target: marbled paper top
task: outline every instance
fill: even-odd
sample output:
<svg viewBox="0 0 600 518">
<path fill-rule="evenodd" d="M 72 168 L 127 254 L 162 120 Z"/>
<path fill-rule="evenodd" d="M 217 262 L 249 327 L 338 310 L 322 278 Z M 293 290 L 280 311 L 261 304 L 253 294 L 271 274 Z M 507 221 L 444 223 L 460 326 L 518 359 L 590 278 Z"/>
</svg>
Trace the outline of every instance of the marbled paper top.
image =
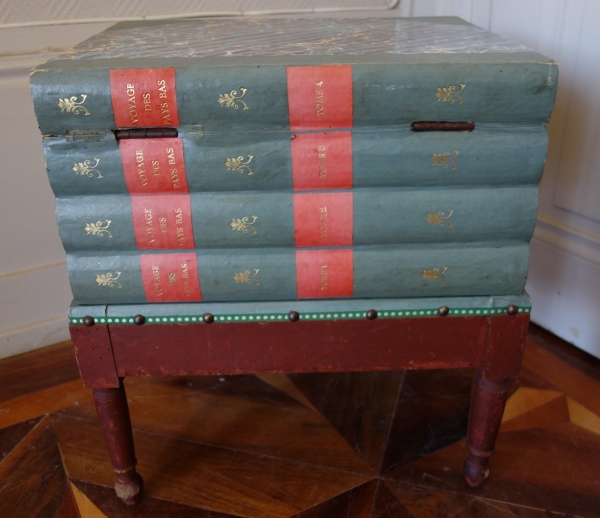
<svg viewBox="0 0 600 518">
<path fill-rule="evenodd" d="M 231 17 L 170 20 L 157 22 L 121 22 L 81 43 L 57 58 L 74 60 L 128 58 L 192 58 L 238 56 L 264 56 L 355 55 L 394 54 L 511 53 L 529 51 L 527 47 L 504 39 L 488 31 L 454 18 L 413 19 L 409 18 L 354 18 L 350 19 L 332 18 L 272 18 L 268 19 Z"/>
</svg>

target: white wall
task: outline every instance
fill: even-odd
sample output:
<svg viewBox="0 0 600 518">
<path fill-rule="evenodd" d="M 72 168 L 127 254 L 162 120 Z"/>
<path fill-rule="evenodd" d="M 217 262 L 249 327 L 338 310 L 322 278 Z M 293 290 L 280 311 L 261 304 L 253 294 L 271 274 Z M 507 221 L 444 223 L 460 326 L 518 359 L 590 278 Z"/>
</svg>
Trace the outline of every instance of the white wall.
<svg viewBox="0 0 600 518">
<path fill-rule="evenodd" d="M 33 110 L 28 83 L 30 68 L 50 57 L 55 49 L 67 47 L 90 34 L 104 28 L 107 24 L 92 24 L 83 26 L 71 26 L 67 32 L 63 27 L 44 27 L 33 29 L 0 29 L 0 97 L 3 101 L 0 146 L 0 273 L 0 358 L 68 339 L 66 313 L 72 297 L 69 289 L 64 252 L 59 238 L 54 212 L 53 195 L 46 176 L 40 136 Z"/>
<path fill-rule="evenodd" d="M 391 11 L 385 9 L 398 3 L 391 0 L 179 0 L 168 2 L 153 0 L 118 1 L 74 0 L 6 0 L 0 3 L 0 94 L 3 100 L 0 181 L 0 338 L 0 358 L 68 339 L 66 314 L 70 300 L 64 253 L 58 236 L 52 196 L 44 170 L 41 142 L 29 96 L 28 71 L 35 65 L 108 26 L 111 19 L 170 16 L 201 13 L 237 15 L 276 10 L 319 15 L 325 10 L 345 8 L 354 11 L 325 14 L 403 16 L 457 15 L 500 34 L 523 43 L 557 60 L 560 65 L 559 95 L 550 128 L 550 147 L 545 175 L 542 184 L 538 223 L 532 244 L 532 257 L 528 287 L 534 303 L 533 320 L 600 357 L 600 324 L 595 323 L 595 307 L 600 305 L 600 203 L 600 160 L 596 159 L 596 149 L 600 147 L 600 97 L 596 92 L 600 79 L 600 32 L 595 27 L 600 17 L 600 2 L 577 0 L 404 0 Z"/>
<path fill-rule="evenodd" d="M 96 0 L 51 0 L 43 2 L 36 0 L 11 0 L 0 4 L 0 26 L 9 27 L 27 26 L 57 23 L 80 23 L 84 21 L 119 21 L 127 19 L 177 17 L 183 16 L 248 15 L 260 15 L 282 13 L 326 13 L 344 10 L 385 10 L 395 7 L 399 0 L 240 0 L 179 0 L 167 2 L 163 0 L 133 0 L 129 1 L 107 0 L 100 2 Z"/>
</svg>

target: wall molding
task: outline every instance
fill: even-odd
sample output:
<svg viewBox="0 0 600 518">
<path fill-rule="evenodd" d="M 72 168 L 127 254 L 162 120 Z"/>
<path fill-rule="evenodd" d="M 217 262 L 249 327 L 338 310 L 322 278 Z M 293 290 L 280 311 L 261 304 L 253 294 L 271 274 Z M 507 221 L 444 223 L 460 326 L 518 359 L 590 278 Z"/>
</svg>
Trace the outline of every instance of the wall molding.
<svg viewBox="0 0 600 518">
<path fill-rule="evenodd" d="M 558 249 L 570 255 L 577 257 L 595 265 L 600 266 L 600 238 L 594 235 L 571 226 L 561 221 L 543 214 L 538 214 L 537 222 L 533 236 L 533 239 L 541 241 Z"/>
<path fill-rule="evenodd" d="M 0 281 L 13 277 L 18 276 L 26 275 L 39 272 L 43 270 L 55 268 L 66 267 L 66 260 L 62 260 L 51 263 L 48 263 L 21 270 L 16 270 L 0 274 Z"/>
<path fill-rule="evenodd" d="M 6 330 L 0 334 L 0 359 L 20 354 L 51 345 L 69 340 L 68 319 L 66 315 L 55 318 L 43 320 L 30 324 Z"/>
<path fill-rule="evenodd" d="M 58 54 L 58 51 L 51 53 L 33 53 L 20 56 L 0 57 L 0 81 L 5 82 L 24 81 L 29 83 L 29 76 L 32 69 L 39 64 L 44 62 Z"/>
<path fill-rule="evenodd" d="M 197 2 L 189 2 L 190 8 L 183 7 L 177 12 L 165 12 L 155 7 L 149 6 L 143 1 L 131 2 L 120 5 L 106 5 L 106 9 L 96 8 L 96 11 L 105 12 L 110 15 L 89 17 L 89 13 L 84 2 L 80 0 L 70 0 L 65 7 L 64 3 L 50 2 L 33 13 L 25 12 L 22 16 L 35 18 L 26 21 L 10 22 L 11 19 L 19 18 L 18 14 L 14 17 L 9 14 L 2 17 L 4 22 L 0 24 L 0 29 L 5 29 L 59 25 L 98 23 L 115 23 L 121 21 L 136 21 L 166 19 L 226 16 L 264 16 L 294 14 L 320 14 L 365 11 L 382 11 L 395 9 L 400 4 L 400 0 L 391 0 L 379 5 L 372 5 L 373 2 L 365 1 L 363 5 L 357 5 L 279 9 L 230 9 L 216 11 L 212 10 L 197 10 Z M 266 1 L 267 5 L 278 5 L 277 3 Z M 65 12 L 70 13 L 69 17 L 65 19 Z M 196 9 L 190 11 L 191 6 Z M 301 5 L 306 2 L 297 2 Z M 131 16 L 132 12 L 137 14 Z"/>
<path fill-rule="evenodd" d="M 6 273 L 0 277 L 0 289 L 4 303 L 3 310 L 0 314 L 0 358 L 11 356 L 69 339 L 67 314 L 72 298 L 68 280 L 66 261 L 58 262 Z"/>
</svg>

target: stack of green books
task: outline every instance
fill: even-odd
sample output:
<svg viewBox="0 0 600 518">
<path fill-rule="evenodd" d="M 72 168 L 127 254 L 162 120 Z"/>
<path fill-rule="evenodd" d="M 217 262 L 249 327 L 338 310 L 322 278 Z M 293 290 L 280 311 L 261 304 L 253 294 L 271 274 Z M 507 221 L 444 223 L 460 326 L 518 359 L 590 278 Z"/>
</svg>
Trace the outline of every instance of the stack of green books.
<svg viewBox="0 0 600 518">
<path fill-rule="evenodd" d="M 550 59 L 456 18 L 288 19 L 215 19 L 121 22 L 33 70 L 31 77 L 32 96 L 44 143 L 47 171 L 57 202 L 57 217 L 75 300 L 81 304 L 113 304 L 210 301 L 257 301 L 332 298 L 376 298 L 520 295 L 526 281 L 530 240 L 535 224 L 538 190 L 547 148 L 547 125 L 556 93 L 557 65 Z"/>
</svg>

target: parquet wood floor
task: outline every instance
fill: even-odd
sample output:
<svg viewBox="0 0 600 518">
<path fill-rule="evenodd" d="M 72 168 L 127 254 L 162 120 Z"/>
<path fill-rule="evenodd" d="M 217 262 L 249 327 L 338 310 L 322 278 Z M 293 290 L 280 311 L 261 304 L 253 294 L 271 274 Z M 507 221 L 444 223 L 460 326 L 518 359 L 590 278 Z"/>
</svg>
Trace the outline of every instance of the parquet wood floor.
<svg viewBox="0 0 600 518">
<path fill-rule="evenodd" d="M 139 471 L 145 479 L 145 495 L 138 506 L 126 507 L 114 496 L 114 478 L 100 434 L 90 391 L 82 388 L 70 345 L 61 344 L 0 362 L 0 517 L 97 518 L 105 517 L 290 518 L 497 518 L 600 517 L 600 362 L 532 325 L 520 377 L 512 385 L 492 465 L 491 478 L 479 489 L 468 488 L 460 472 L 466 455 L 465 438 L 473 371 L 449 370 L 404 372 L 191 377 L 131 378 L 125 380 L 133 424 Z"/>
</svg>

